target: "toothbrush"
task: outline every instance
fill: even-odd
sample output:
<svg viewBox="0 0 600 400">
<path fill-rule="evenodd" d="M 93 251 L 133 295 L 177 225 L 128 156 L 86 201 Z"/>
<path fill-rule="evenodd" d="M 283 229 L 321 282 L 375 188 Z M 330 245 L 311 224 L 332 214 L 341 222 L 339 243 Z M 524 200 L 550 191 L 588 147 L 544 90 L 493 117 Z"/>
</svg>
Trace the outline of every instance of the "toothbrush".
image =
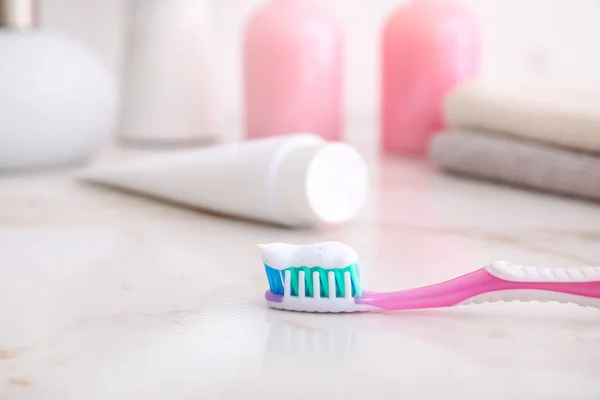
<svg viewBox="0 0 600 400">
<path fill-rule="evenodd" d="M 504 261 L 497 261 L 483 268 L 457 278 L 434 285 L 400 291 L 379 293 L 364 291 L 361 285 L 361 272 L 356 252 L 350 247 L 340 242 L 325 242 L 306 245 L 295 245 L 284 243 L 259 245 L 270 289 L 266 292 L 265 297 L 270 307 L 283 310 L 325 313 L 406 310 L 452 307 L 462 305 L 506 301 L 531 301 L 573 303 L 581 306 L 600 308 L 600 267 L 543 268 L 517 265 Z"/>
</svg>

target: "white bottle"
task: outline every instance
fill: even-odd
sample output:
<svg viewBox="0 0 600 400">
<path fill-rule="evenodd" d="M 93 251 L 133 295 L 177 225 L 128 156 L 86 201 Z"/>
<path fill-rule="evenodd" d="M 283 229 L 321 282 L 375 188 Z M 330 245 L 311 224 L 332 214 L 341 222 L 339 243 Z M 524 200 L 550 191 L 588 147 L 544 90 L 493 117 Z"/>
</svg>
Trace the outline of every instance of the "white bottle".
<svg viewBox="0 0 600 400">
<path fill-rule="evenodd" d="M 220 103 L 218 92 L 217 68 L 218 64 L 209 4 L 206 0 L 130 0 L 128 4 L 129 19 L 122 87 L 122 102 L 120 135 L 125 141 L 158 144 L 189 144 L 211 142 L 216 139 L 220 131 Z"/>
<path fill-rule="evenodd" d="M 163 155 L 147 157 L 120 165 L 94 168 L 82 174 L 84 180 L 111 186 L 189 206 L 233 216 L 268 222 L 291 227 L 313 226 L 320 223 L 341 224 L 353 218 L 363 206 L 369 193 L 369 180 L 367 166 L 359 153 L 348 144 L 339 142 L 326 142 L 318 136 L 310 134 L 299 134 L 238 142 L 194 150 L 170 152 Z"/>
<path fill-rule="evenodd" d="M 46 31 L 37 27 L 36 4 L 35 0 L 0 0 L 0 172 L 44 167 L 85 161 L 103 144 L 115 128 L 117 108 L 116 81 L 101 64 L 93 53 L 82 43 L 59 34 Z"/>
</svg>

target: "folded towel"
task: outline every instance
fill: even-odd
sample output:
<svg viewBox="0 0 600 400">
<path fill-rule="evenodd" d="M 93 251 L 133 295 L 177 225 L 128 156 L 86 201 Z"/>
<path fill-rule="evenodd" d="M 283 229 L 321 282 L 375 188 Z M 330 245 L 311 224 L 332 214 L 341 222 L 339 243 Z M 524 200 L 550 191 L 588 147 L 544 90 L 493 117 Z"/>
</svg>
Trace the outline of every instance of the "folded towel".
<svg viewBox="0 0 600 400">
<path fill-rule="evenodd" d="M 496 132 L 549 144 L 582 151 L 600 153 L 600 94 L 593 94 L 532 85 L 504 84 L 497 82 L 488 82 L 481 79 L 462 84 L 456 88 L 447 96 L 444 106 L 444 118 L 448 129 L 478 130 Z"/>
<path fill-rule="evenodd" d="M 570 151 L 558 148 L 481 132 L 450 131 L 435 135 L 430 144 L 429 152 L 432 162 L 443 170 L 450 172 L 533 189 L 592 200 L 600 200 L 600 157 Z"/>
</svg>

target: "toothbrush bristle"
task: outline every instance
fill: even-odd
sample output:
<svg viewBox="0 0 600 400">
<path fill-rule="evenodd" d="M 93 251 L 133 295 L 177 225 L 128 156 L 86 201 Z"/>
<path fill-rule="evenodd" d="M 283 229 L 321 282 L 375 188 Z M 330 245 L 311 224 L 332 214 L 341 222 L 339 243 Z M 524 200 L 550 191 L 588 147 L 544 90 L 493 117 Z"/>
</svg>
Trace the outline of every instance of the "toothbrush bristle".
<svg viewBox="0 0 600 400">
<path fill-rule="evenodd" d="M 326 269 L 319 267 L 292 267 L 282 270 L 278 270 L 265 265 L 266 272 L 270 290 L 274 295 L 287 296 L 325 298 L 338 297 L 345 298 L 358 297 L 362 296 L 362 289 L 357 264 L 353 264 L 344 268 Z"/>
</svg>

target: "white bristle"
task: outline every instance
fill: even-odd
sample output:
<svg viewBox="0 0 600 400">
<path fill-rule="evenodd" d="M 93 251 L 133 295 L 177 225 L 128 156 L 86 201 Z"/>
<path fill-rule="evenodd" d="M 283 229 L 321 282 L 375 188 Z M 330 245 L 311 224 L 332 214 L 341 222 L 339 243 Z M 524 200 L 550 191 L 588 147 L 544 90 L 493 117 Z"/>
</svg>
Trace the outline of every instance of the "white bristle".
<svg viewBox="0 0 600 400">
<path fill-rule="evenodd" d="M 335 298 L 336 296 L 336 287 L 335 276 L 334 272 L 330 271 L 328 274 L 329 295 L 330 298 Z"/>
<path fill-rule="evenodd" d="M 286 270 L 285 272 L 284 283 L 284 297 L 290 297 L 291 293 L 291 272 L 290 270 Z"/>
<path fill-rule="evenodd" d="M 304 298 L 305 296 L 305 274 L 302 270 L 299 272 L 298 295 L 300 298 Z"/>
<path fill-rule="evenodd" d="M 314 272 L 313 275 L 313 296 L 315 299 L 319 299 L 320 297 L 320 289 L 321 291 L 320 284 L 320 275 L 318 272 Z"/>
<path fill-rule="evenodd" d="M 345 294 L 345 298 L 349 300 L 352 299 L 352 286 L 350 272 L 346 271 L 344 274 L 344 280 Z"/>
</svg>

